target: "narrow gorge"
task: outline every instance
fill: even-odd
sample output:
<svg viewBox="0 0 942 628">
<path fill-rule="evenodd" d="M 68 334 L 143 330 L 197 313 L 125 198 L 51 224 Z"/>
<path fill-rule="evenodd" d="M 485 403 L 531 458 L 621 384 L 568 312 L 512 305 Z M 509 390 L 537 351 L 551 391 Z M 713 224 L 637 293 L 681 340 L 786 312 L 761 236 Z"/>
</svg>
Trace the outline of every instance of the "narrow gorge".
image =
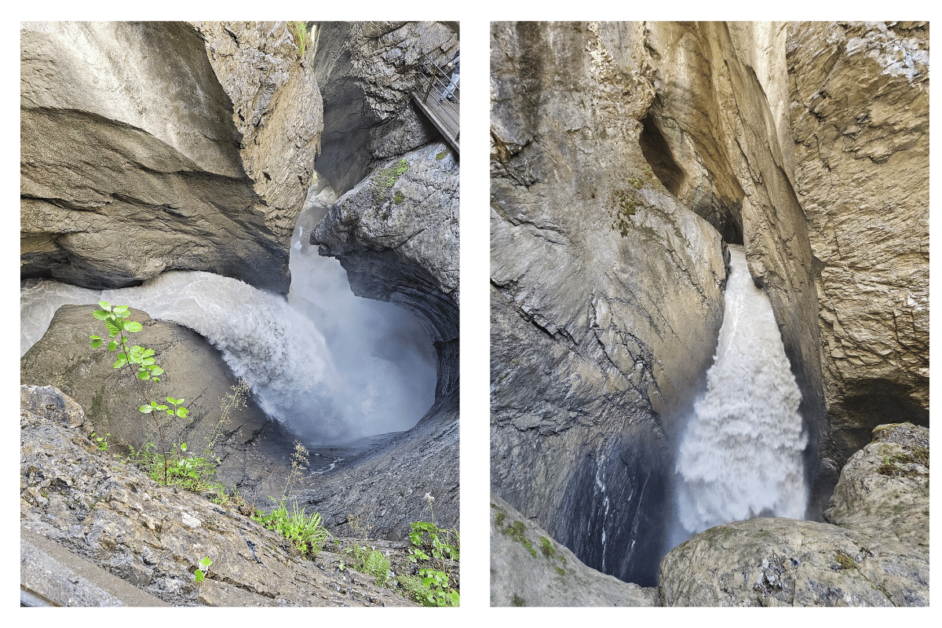
<svg viewBox="0 0 942 628">
<path fill-rule="evenodd" d="M 491 519 L 492 605 L 928 605 L 928 22 L 704 23 L 497 22 L 491 25 Z M 888 522 L 918 529 L 902 544 Z M 543 552 L 517 552 L 520 543 Z"/>
<path fill-rule="evenodd" d="M 459 389 L 458 156 L 410 100 L 426 63 L 448 64 L 460 46 L 456 22 L 285 22 L 93 23 L 60 22 L 21 24 L 21 378 L 25 418 L 30 399 L 53 387 L 81 406 L 69 427 L 108 436 L 109 451 L 124 454 L 155 439 L 152 426 L 139 418 L 134 380 L 112 369 L 113 355 L 90 348 L 88 337 L 105 329 L 92 315 L 99 300 L 131 306 L 130 320 L 142 322 L 138 343 L 155 348 L 166 373 L 154 394 L 187 399 L 191 420 L 171 423 L 160 438 L 201 448 L 207 439 L 216 442 L 217 480 L 265 510 L 291 486 L 291 498 L 306 512 L 318 512 L 332 534 L 402 542 L 413 522 L 431 519 L 428 496 L 435 498 L 434 521 L 443 528 L 459 528 Z M 90 515 L 75 521 L 54 518 L 40 461 L 24 472 L 21 526 L 122 578 L 172 605 L 225 603 L 193 585 L 186 559 L 164 546 L 161 559 L 134 532 L 103 545 Z M 249 582 L 243 541 L 233 556 L 214 556 L 217 577 L 254 594 L 243 603 L 295 605 L 390 604 L 389 595 L 364 589 L 342 595 L 284 592 Z M 235 406 L 228 425 L 219 428 L 220 404 L 239 379 L 249 387 L 246 407 Z M 312 452 L 299 478 L 290 458 L 296 440 Z M 72 446 L 66 436 L 53 443 L 23 441 L 23 452 Z M 85 500 L 76 485 L 66 499 Z"/>
</svg>

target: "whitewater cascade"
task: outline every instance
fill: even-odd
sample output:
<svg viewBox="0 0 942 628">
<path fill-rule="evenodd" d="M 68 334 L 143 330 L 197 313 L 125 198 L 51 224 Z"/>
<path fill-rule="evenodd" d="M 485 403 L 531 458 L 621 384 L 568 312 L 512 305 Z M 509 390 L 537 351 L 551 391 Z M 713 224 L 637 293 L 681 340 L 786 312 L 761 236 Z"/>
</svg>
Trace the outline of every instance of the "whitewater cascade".
<svg viewBox="0 0 942 628">
<path fill-rule="evenodd" d="M 300 225 L 295 232 L 291 252 L 292 284 L 289 298 L 262 291 L 238 280 L 200 271 L 174 271 L 165 273 L 137 287 L 98 291 L 79 288 L 51 280 L 26 280 L 21 285 L 21 356 L 42 336 L 59 306 L 66 304 L 95 304 L 100 300 L 141 309 L 155 319 L 168 320 L 195 330 L 218 348 L 235 375 L 246 380 L 263 410 L 313 445 L 349 442 L 362 437 L 410 429 L 434 402 L 436 355 L 427 333 L 415 317 L 395 305 L 354 297 L 338 260 L 316 257 L 316 247 L 302 245 Z"/>
<path fill-rule="evenodd" d="M 707 374 L 707 393 L 696 402 L 693 415 L 681 439 L 676 466 L 677 508 L 684 538 L 717 525 L 759 516 L 775 516 L 799 519 L 804 517 L 808 497 L 804 479 L 802 454 L 807 442 L 798 410 L 801 395 L 790 367 L 767 294 L 755 286 L 749 273 L 743 247 L 730 244 L 731 272 L 726 289 L 724 318 L 713 363 Z"/>
</svg>

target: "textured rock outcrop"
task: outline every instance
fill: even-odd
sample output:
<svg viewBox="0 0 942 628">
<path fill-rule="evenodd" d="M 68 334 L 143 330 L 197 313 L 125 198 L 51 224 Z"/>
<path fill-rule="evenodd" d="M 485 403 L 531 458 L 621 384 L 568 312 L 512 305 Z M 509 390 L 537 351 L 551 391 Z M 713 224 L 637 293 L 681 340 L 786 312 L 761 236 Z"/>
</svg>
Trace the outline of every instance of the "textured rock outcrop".
<svg viewBox="0 0 942 628">
<path fill-rule="evenodd" d="M 437 131 L 414 107 L 408 95 L 416 86 L 418 68 L 425 54 L 432 62 L 443 65 L 452 59 L 459 46 L 456 24 L 441 22 L 316 22 L 317 47 L 309 53 L 314 57 L 309 62 L 323 94 L 325 130 L 321 140 L 322 151 L 316 162 L 317 171 L 327 178 L 339 195 L 351 189 L 379 164 L 437 139 Z"/>
<path fill-rule="evenodd" d="M 490 556 L 491 563 L 490 606 L 656 606 L 658 601 L 656 588 L 642 588 L 635 584 L 626 583 L 585 566 L 571 551 L 549 538 L 544 531 L 498 497 L 491 495 Z"/>
<path fill-rule="evenodd" d="M 387 589 L 376 586 L 372 577 L 339 568 L 343 557 L 324 551 L 313 561 L 301 559 L 282 536 L 263 528 L 252 520 L 188 492 L 156 485 L 131 465 L 118 464 L 110 454 L 96 450 L 88 436 L 91 431 L 76 403 L 54 388 L 23 386 L 21 390 L 21 437 L 20 516 L 22 528 L 42 536 L 171 605 L 190 606 L 415 606 Z M 204 556 L 213 560 L 205 581 L 197 588 L 192 572 Z"/>
<path fill-rule="evenodd" d="M 839 468 L 849 456 L 867 442 L 871 429 L 887 416 L 929 425 L 929 23 L 811 23 L 792 24 L 788 29 L 787 56 L 796 165 L 796 190 L 809 222 L 809 238 L 815 258 L 825 388 L 832 440 L 826 453 L 832 466 Z"/>
<path fill-rule="evenodd" d="M 23 23 L 21 35 L 21 277 L 50 277 L 89 288 L 132 286 L 169 269 L 196 269 L 239 278 L 253 285 L 283 293 L 288 290 L 288 243 L 310 179 L 322 124 L 319 95 L 313 75 L 301 67 L 286 23 L 206 25 L 195 26 L 179 23 L 54 23 Z"/>
<path fill-rule="evenodd" d="M 909 424 L 881 426 L 874 430 L 874 441 L 852 457 L 842 471 L 826 515 L 830 523 L 760 518 L 712 528 L 675 548 L 662 560 L 660 572 L 660 602 L 669 606 L 927 606 L 929 602 L 929 430 Z"/>
<path fill-rule="evenodd" d="M 493 23 L 491 31 L 491 489 L 591 566 L 634 582 L 654 585 L 657 561 L 666 549 L 663 523 L 669 510 L 668 481 L 673 453 L 667 443 L 711 359 L 723 312 L 722 285 L 727 274 L 720 235 L 707 221 L 683 206 L 653 171 L 644 146 L 644 118 L 656 95 L 652 66 L 642 25 L 578 23 Z"/>
<path fill-rule="evenodd" d="M 316 510 L 357 515 L 375 534 L 389 538 L 405 538 L 413 521 L 427 519 L 426 491 L 435 498 L 434 511 L 438 526 L 457 528 L 459 517 L 458 347 L 459 343 L 459 167 L 448 147 L 439 141 L 385 163 L 334 203 L 311 236 L 310 243 L 318 245 L 320 254 L 338 258 L 345 269 L 354 295 L 392 302 L 413 312 L 425 326 L 439 354 L 435 404 L 413 429 L 399 435 L 352 467 L 324 477 L 303 496 Z"/>
<path fill-rule="evenodd" d="M 279 497 L 291 470 L 285 454 L 292 449 L 293 436 L 276 421 L 269 419 L 248 394 L 242 407 L 231 407 L 227 423 L 220 425 L 222 407 L 236 380 L 217 349 L 196 333 L 173 323 L 153 320 L 143 312 L 132 309 L 129 319 L 141 322 L 144 328 L 132 337 L 131 342 L 156 350 L 157 361 L 166 371 L 160 382 L 147 385 L 154 398 L 163 400 L 167 395 L 184 399 L 190 412 L 187 420 L 163 418 L 163 438 L 167 447 L 184 442 L 199 456 L 219 429 L 213 454 L 221 459 L 216 478 L 227 487 L 236 487 L 242 495 L 262 505 L 267 505 L 269 496 Z M 140 449 L 149 442 L 160 448 L 159 434 L 151 416 L 137 412 L 142 402 L 136 377 L 127 369 L 114 370 L 115 353 L 89 347 L 89 334 L 105 335 L 104 324 L 92 317 L 95 306 L 63 306 L 57 312 L 47 332 L 22 358 L 20 364 L 20 382 L 31 385 L 53 385 L 72 397 L 85 411 L 85 424 L 100 435 L 106 434 L 113 451 L 127 453 L 130 447 Z"/>
</svg>

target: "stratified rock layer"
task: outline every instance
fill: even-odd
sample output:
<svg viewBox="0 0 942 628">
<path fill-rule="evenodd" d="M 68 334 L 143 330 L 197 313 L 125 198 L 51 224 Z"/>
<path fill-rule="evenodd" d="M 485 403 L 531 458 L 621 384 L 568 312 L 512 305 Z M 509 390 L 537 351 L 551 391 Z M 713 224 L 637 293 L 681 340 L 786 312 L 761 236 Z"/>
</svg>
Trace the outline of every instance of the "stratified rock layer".
<svg viewBox="0 0 942 628">
<path fill-rule="evenodd" d="M 310 179 L 322 124 L 319 95 L 313 76 L 301 67 L 286 23 L 194 27 L 183 23 L 54 23 L 23 23 L 21 37 L 21 278 L 50 277 L 89 288 L 118 287 L 137 284 L 168 269 L 196 269 L 239 278 L 253 285 L 283 293 L 288 291 L 288 243 Z"/>
<path fill-rule="evenodd" d="M 491 607 L 508 606 L 613 606 L 657 606 L 657 590 L 623 582 L 586 566 L 568 549 L 548 537 L 544 531 L 498 497 L 491 495 L 490 556 L 491 564 L 490 601 Z"/>
<path fill-rule="evenodd" d="M 494 23 L 491 30 L 491 491 L 533 520 L 588 565 L 630 581 L 654 585 L 658 559 L 667 548 L 664 523 L 670 507 L 667 485 L 673 453 L 664 440 L 683 425 L 678 421 L 711 360 L 723 312 L 722 286 L 726 272 L 720 234 L 705 220 L 683 206 L 653 172 L 644 154 L 644 117 L 656 96 L 650 59 L 642 25 L 578 23 Z"/>
<path fill-rule="evenodd" d="M 853 456 L 842 471 L 826 516 L 831 523 L 760 518 L 712 528 L 673 549 L 662 561 L 660 571 L 660 602 L 668 606 L 928 606 L 929 598 L 929 434 L 926 428 L 904 424 L 881 426 L 874 430 L 875 441 Z"/>
<path fill-rule="evenodd" d="M 810 242 L 815 258 L 825 387 L 833 441 L 826 452 L 831 465 L 838 469 L 851 454 L 865 444 L 873 427 L 887 417 L 929 425 L 929 23 L 811 23 L 792 24 L 788 29 L 787 58 L 792 101 L 790 122 L 794 132 L 797 194 L 808 217 Z"/>
<path fill-rule="evenodd" d="M 323 94 L 325 131 L 322 138 L 322 151 L 317 160 L 317 171 L 327 178 L 339 195 L 349 191 L 380 163 L 436 140 L 438 135 L 435 129 L 414 107 L 408 94 L 417 87 L 418 69 L 424 55 L 441 67 L 450 61 L 458 50 L 458 36 L 454 24 L 439 22 L 317 22 L 317 48 L 311 50 L 311 67 Z"/>
<path fill-rule="evenodd" d="M 340 571 L 341 556 L 322 551 L 314 561 L 301 559 L 282 535 L 266 530 L 254 521 L 186 491 L 158 486 L 133 466 L 119 463 L 111 454 L 97 450 L 89 436 L 91 431 L 78 405 L 53 387 L 21 386 L 21 435 L 20 518 L 22 528 L 43 536 L 148 593 L 176 606 L 415 606 L 410 602 L 375 584 L 373 578 L 350 570 Z M 197 587 L 193 573 L 204 556 L 212 559 L 205 581 Z"/>
</svg>

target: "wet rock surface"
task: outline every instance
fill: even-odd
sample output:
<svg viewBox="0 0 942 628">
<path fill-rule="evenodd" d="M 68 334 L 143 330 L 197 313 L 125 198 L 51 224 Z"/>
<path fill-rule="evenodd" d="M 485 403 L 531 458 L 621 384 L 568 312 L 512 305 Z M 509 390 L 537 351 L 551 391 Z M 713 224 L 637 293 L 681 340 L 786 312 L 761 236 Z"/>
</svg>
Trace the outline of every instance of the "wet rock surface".
<svg viewBox="0 0 942 628">
<path fill-rule="evenodd" d="M 929 25 L 925 22 L 808 22 L 788 26 L 787 59 L 796 168 L 796 192 L 809 221 L 809 236 L 816 263 L 824 378 L 831 433 L 825 454 L 838 469 L 852 453 L 868 442 L 871 430 L 888 416 L 928 426 L 929 416 Z"/>
<path fill-rule="evenodd" d="M 586 566 L 569 550 L 551 539 L 542 529 L 498 497 L 492 495 L 490 508 L 491 606 L 657 606 L 657 590 L 623 582 Z"/>
<path fill-rule="evenodd" d="M 311 68 L 323 95 L 325 132 L 321 140 L 322 150 L 316 164 L 317 171 L 327 178 L 339 195 L 350 190 L 382 162 L 439 139 L 437 131 L 411 104 L 409 93 L 417 87 L 418 70 L 423 54 L 442 67 L 453 58 L 459 47 L 457 28 L 454 23 L 431 22 L 316 22 L 319 31 L 317 48 L 309 53 Z"/>
<path fill-rule="evenodd" d="M 241 279 L 257 287 L 285 293 L 288 287 L 288 244 L 313 171 L 313 161 L 322 125 L 319 96 L 313 76 L 301 67 L 286 23 L 252 27 L 234 24 L 201 27 L 171 22 L 54 23 L 23 23 L 21 35 L 21 278 L 50 277 L 88 288 L 127 287 L 172 269 L 204 270 Z"/>
<path fill-rule="evenodd" d="M 374 584 L 372 577 L 339 568 L 342 556 L 325 551 L 312 561 L 300 559 L 284 538 L 263 528 L 248 518 L 186 491 L 158 486 L 133 467 L 94 447 L 90 438 L 91 428 L 71 402 L 54 389 L 22 386 L 21 437 L 20 515 L 22 528 L 42 536 L 169 604 L 184 606 L 413 606 L 410 602 Z M 193 573 L 204 556 L 213 561 L 201 586 L 196 586 Z M 49 416 L 31 411 L 54 406 Z"/>
<path fill-rule="evenodd" d="M 831 523 L 759 518 L 711 528 L 673 549 L 661 562 L 659 599 L 664 606 L 928 606 L 929 602 L 929 546 L 928 429 L 909 424 L 879 426 L 874 432 L 875 440 L 854 455 L 844 468 L 825 516 Z"/>
<path fill-rule="evenodd" d="M 655 585 L 657 560 L 666 548 L 662 520 L 669 503 L 664 484 L 673 456 L 667 442 L 712 356 L 723 313 L 724 251 L 719 233 L 704 219 L 682 205 L 651 170 L 639 143 L 645 129 L 642 120 L 656 95 L 651 62 L 641 25 L 580 23 L 494 23 L 491 30 L 491 491 L 518 509 L 591 566 L 635 582 Z M 615 511 L 605 506 L 606 499 L 625 506 Z"/>
</svg>

